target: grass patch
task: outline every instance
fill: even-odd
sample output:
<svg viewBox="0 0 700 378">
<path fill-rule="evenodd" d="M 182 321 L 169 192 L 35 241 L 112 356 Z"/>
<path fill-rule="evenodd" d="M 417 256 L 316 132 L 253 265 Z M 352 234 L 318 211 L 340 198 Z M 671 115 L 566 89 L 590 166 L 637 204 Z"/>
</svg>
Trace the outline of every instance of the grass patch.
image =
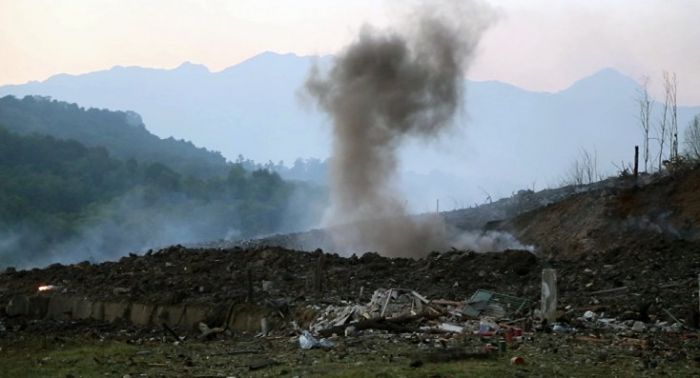
<svg viewBox="0 0 700 378">
<path fill-rule="evenodd" d="M 191 340 L 179 345 L 157 341 L 140 340 L 140 345 L 114 340 L 103 341 L 93 338 L 34 337 L 12 341 L 0 340 L 0 377 L 121 377 L 127 373 L 136 378 L 142 374 L 149 376 L 320 376 L 327 377 L 508 377 L 542 376 L 593 377 L 631 377 L 645 375 L 691 376 L 697 372 L 696 367 L 684 362 L 668 364 L 651 369 L 642 367 L 639 358 L 623 350 L 617 350 L 603 361 L 595 358 L 600 352 L 594 345 L 563 344 L 555 351 L 543 349 L 533 344 L 526 344 L 515 350 L 483 360 L 473 359 L 435 363 L 424 362 L 420 367 L 411 367 L 412 362 L 421 359 L 421 353 L 415 345 L 404 343 L 361 343 L 350 347 L 341 344 L 330 350 L 317 350 L 303 351 L 287 339 L 268 340 L 262 339 L 206 341 Z M 526 364 L 519 366 L 510 365 L 510 358 L 516 355 L 524 357 Z M 251 370 L 259 361 L 274 361 L 274 364 L 265 364 L 258 370 Z M 260 350 L 255 353 L 235 353 L 242 350 Z"/>
<path fill-rule="evenodd" d="M 48 340 L 44 339 L 39 341 L 29 341 L 3 345 L 0 354 L 0 369 L 6 377 L 89 377 L 120 373 L 124 374 L 129 371 L 130 358 L 138 351 L 138 347 L 121 342 L 109 341 L 102 342 L 96 341 L 87 343 L 65 342 L 58 340 Z"/>
</svg>

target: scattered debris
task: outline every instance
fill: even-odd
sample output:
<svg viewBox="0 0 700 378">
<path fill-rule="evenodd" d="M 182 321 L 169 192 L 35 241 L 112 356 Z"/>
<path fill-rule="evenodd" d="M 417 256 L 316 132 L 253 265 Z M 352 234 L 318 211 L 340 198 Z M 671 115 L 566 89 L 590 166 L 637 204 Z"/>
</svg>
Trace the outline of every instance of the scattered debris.
<svg viewBox="0 0 700 378">
<path fill-rule="evenodd" d="M 643 332 L 646 328 L 644 323 L 640 321 L 635 321 L 632 326 L 631 329 L 632 331 L 637 332 Z"/>
<path fill-rule="evenodd" d="M 479 289 L 470 298 L 462 311 L 466 315 L 475 318 L 482 316 L 486 316 L 498 318 L 510 317 L 514 316 L 521 315 L 530 310 L 532 301 L 524 298 L 520 298 L 508 295 L 496 293 L 487 290 Z"/>
<path fill-rule="evenodd" d="M 494 335 L 498 332 L 499 328 L 494 319 L 490 317 L 482 317 L 479 322 L 479 328 L 477 334 L 483 337 L 489 337 Z"/>
<path fill-rule="evenodd" d="M 213 337 L 216 335 L 224 332 L 224 328 L 220 327 L 211 328 L 206 324 L 202 322 L 201 321 L 198 325 L 199 331 L 200 329 L 201 334 L 200 338 L 204 339 L 208 339 Z"/>
<path fill-rule="evenodd" d="M 678 324 L 682 324 L 682 322 L 675 317 L 671 312 L 664 308 L 665 309 L 662 309 L 664 313 L 666 313 L 674 322 Z"/>
<path fill-rule="evenodd" d="M 587 321 L 595 321 L 597 318 L 598 317 L 596 313 L 592 311 L 588 310 L 583 314 L 583 318 Z"/>
<path fill-rule="evenodd" d="M 465 329 L 465 327 L 454 324 L 445 323 L 442 323 L 437 327 L 441 330 L 446 331 L 444 332 L 459 333 L 464 333 Z"/>
<path fill-rule="evenodd" d="M 355 327 L 355 331 L 370 328 L 373 320 L 376 325 L 398 324 L 402 320 L 408 319 L 429 312 L 437 313 L 438 311 L 428 306 L 429 300 L 415 291 L 408 289 L 392 288 L 390 289 L 379 289 L 375 291 L 369 303 L 365 305 L 355 304 L 349 304 L 345 306 L 328 306 L 317 318 L 310 327 L 313 332 L 323 332 L 335 328 L 341 328 L 353 323 L 364 322 L 360 325 Z M 395 319 L 400 321 L 385 321 Z"/>
<path fill-rule="evenodd" d="M 184 336 L 180 336 L 169 326 L 165 323 L 162 324 L 162 325 L 165 331 L 175 339 L 177 343 L 184 341 L 185 337 Z"/>
<path fill-rule="evenodd" d="M 576 328 L 570 326 L 569 324 L 559 322 L 553 324 L 551 329 L 553 333 L 567 334 L 574 333 L 576 332 Z"/>
<path fill-rule="evenodd" d="M 328 349 L 332 348 L 335 344 L 333 342 L 324 338 L 320 339 L 320 340 L 313 337 L 309 331 L 303 331 L 302 335 L 299 336 L 299 344 L 301 348 L 306 350 L 315 348 Z"/>
</svg>

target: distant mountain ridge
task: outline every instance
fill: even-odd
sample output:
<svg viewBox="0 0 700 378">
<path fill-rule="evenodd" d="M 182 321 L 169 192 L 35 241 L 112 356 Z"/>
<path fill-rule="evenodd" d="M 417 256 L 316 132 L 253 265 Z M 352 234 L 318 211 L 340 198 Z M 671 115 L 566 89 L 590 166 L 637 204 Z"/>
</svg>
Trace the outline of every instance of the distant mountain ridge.
<svg viewBox="0 0 700 378">
<path fill-rule="evenodd" d="M 583 148 L 595 152 L 602 170 L 614 174 L 613 162 L 618 165 L 631 160 L 634 145 L 641 145 L 641 134 L 637 119 L 638 110 L 634 99 L 639 86 L 636 81 L 613 69 L 603 69 L 558 92 L 534 92 L 496 81 L 477 82 L 465 80 L 466 100 L 457 127 L 440 140 L 428 144 L 409 141 L 402 151 L 402 169 L 427 174 L 434 170 L 456 177 L 461 184 L 442 185 L 437 181 L 429 191 L 423 187 L 409 195 L 409 201 L 433 204 L 435 198 L 455 197 L 454 202 L 471 203 L 488 192 L 491 198 L 499 198 L 523 187 L 556 185 Z M 240 154 L 261 162 L 283 160 L 289 164 L 299 157 L 329 157 L 331 145 L 329 120 L 300 99 L 299 92 L 313 64 L 328 65 L 333 57 L 300 56 L 267 52 L 218 72 L 211 72 L 204 66 L 186 62 L 174 69 L 154 69 L 135 67 L 121 67 L 80 75 L 58 75 L 41 82 L 0 87 L 0 95 L 43 95 L 87 106 L 135 111 L 141 115 L 149 130 L 161 137 L 174 136 L 222 153 L 230 161 Z M 678 107 L 679 125 L 683 129 L 694 115 L 700 113 L 700 107 Z M 658 103 L 653 116 L 655 124 L 659 113 Z"/>
</svg>

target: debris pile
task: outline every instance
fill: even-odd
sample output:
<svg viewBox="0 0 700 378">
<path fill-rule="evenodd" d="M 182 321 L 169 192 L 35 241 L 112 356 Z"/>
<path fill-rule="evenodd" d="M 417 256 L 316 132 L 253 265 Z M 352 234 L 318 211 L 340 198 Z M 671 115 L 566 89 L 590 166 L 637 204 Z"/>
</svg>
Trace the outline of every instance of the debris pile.
<svg viewBox="0 0 700 378">
<path fill-rule="evenodd" d="M 239 340 L 246 335 L 257 340 L 286 340 L 307 352 L 342 353 L 360 348 L 412 349 L 411 367 L 433 362 L 505 357 L 515 365 L 531 362 L 533 354 L 513 354 L 524 350 L 551 355 L 552 350 L 606 351 L 609 355 L 629 350 L 644 359 L 644 367 L 666 363 L 652 356 L 668 356 L 669 361 L 688 361 L 700 356 L 697 330 L 697 247 L 687 243 L 691 247 L 675 250 L 676 256 L 659 256 L 641 246 L 633 257 L 635 265 L 619 254 L 565 261 L 545 260 L 527 251 L 479 254 L 467 251 L 436 252 L 423 259 L 387 259 L 371 252 L 360 257 L 345 258 L 316 251 L 311 253 L 272 248 L 219 250 L 189 250 L 178 246 L 141 256 L 129 256 L 116 263 L 61 265 L 27 271 L 10 271 L 0 274 L 0 335 L 5 338 L 25 337 L 29 334 L 67 334 L 134 335 L 133 339 L 154 338 L 179 343 Z M 105 322 L 74 318 L 85 311 L 87 300 L 110 300 L 103 308 Z M 543 271 L 556 270 L 547 293 L 557 293 L 551 322 L 543 306 Z M 48 305 L 50 320 L 32 319 L 32 305 Z M 193 321 L 194 327 L 187 329 L 168 326 L 163 317 Z M 71 306 L 51 305 L 56 296 L 72 296 Z M 643 280 L 633 280 L 631 275 L 646 272 Z M 59 289 L 39 291 L 37 287 L 50 285 Z M 207 303 L 211 311 L 199 310 Z"/>
</svg>

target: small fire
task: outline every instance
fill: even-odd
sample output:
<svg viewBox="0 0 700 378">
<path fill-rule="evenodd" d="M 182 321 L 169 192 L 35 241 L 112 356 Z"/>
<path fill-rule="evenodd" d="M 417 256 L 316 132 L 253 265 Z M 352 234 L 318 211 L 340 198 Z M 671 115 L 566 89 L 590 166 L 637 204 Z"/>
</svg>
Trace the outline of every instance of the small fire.
<svg viewBox="0 0 700 378">
<path fill-rule="evenodd" d="M 37 288 L 39 292 L 52 291 L 58 288 L 54 285 L 41 285 Z"/>
</svg>

